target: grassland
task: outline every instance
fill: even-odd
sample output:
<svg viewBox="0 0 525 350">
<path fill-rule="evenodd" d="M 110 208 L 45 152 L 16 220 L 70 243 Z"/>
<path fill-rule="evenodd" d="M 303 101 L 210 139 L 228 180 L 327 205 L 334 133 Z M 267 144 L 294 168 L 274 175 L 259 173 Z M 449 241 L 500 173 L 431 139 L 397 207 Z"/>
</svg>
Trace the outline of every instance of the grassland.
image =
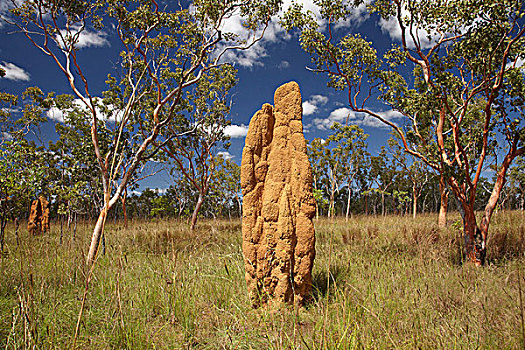
<svg viewBox="0 0 525 350">
<path fill-rule="evenodd" d="M 461 233 L 454 224 L 443 230 L 437 229 L 435 216 L 421 216 L 415 220 L 404 217 L 356 217 L 346 222 L 342 219 L 331 221 L 321 219 L 316 222 L 317 254 L 314 270 L 314 290 L 311 302 L 305 308 L 252 309 L 246 293 L 239 221 L 202 221 L 196 232 L 190 232 L 186 224 L 176 221 L 134 222 L 127 230 L 120 224 L 108 223 L 106 230 L 106 255 L 100 255 L 87 290 L 84 259 L 90 235 L 91 225 L 80 225 L 74 241 L 69 231 L 61 245 L 57 226 L 47 235 L 32 237 L 22 232 L 18 247 L 12 229 L 8 227 L 7 250 L 0 260 L 0 347 L 4 349 L 71 349 L 82 299 L 86 296 L 76 344 L 79 349 L 388 349 L 472 349 L 483 348 L 502 349 L 523 348 L 523 290 L 525 286 L 525 213 L 498 213 L 494 218 L 488 248 L 488 265 L 480 269 L 461 262 Z"/>
</svg>

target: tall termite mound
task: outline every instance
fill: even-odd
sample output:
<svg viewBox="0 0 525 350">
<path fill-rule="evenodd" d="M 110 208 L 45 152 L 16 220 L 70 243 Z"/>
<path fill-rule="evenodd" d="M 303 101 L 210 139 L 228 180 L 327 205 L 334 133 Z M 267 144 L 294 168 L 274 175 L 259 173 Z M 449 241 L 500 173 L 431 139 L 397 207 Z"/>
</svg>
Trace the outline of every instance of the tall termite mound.
<svg viewBox="0 0 525 350">
<path fill-rule="evenodd" d="M 33 201 L 31 207 L 30 214 L 27 227 L 30 234 L 34 235 L 38 234 L 42 232 L 49 232 L 50 228 L 50 224 L 49 217 L 50 214 L 49 203 L 44 196 L 39 196 L 39 198 Z"/>
<path fill-rule="evenodd" d="M 308 158 L 302 123 L 302 104 L 299 86 L 294 82 L 290 82 L 276 89 L 274 97 L 274 107 L 265 103 L 251 120 L 243 151 L 241 169 L 241 184 L 243 195 L 243 220 L 242 224 L 243 248 L 247 286 L 254 306 L 273 300 L 301 305 L 308 296 L 312 282 L 311 273 L 315 256 L 315 234 L 312 219 L 315 213 L 315 202 L 312 191 L 312 172 Z"/>
<path fill-rule="evenodd" d="M 42 210 L 42 214 L 41 225 L 42 231 L 46 233 L 50 231 L 50 208 L 49 203 L 46 199 L 45 197 L 41 196 L 39 198 Z"/>
</svg>

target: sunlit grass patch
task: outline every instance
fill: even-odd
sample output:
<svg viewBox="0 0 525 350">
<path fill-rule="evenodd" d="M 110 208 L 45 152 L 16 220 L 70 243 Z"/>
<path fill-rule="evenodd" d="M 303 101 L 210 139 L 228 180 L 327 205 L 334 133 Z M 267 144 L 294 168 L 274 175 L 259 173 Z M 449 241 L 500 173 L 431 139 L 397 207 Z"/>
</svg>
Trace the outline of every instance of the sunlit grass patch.
<svg viewBox="0 0 525 350">
<path fill-rule="evenodd" d="M 419 216 L 416 220 L 406 217 L 355 217 L 347 222 L 343 219 L 316 221 L 317 246 L 311 302 L 298 311 L 291 307 L 252 309 L 245 286 L 239 221 L 219 220 L 203 221 L 193 233 L 185 222 L 175 221 L 134 222 L 126 229 L 119 223 L 108 223 L 106 230 L 106 252 L 98 256 L 92 280 L 89 286 L 77 344 L 77 348 L 182 349 L 265 349 L 444 348 L 517 348 L 523 345 L 519 291 L 524 285 L 523 236 L 525 217 L 522 213 L 497 213 L 490 231 L 493 235 L 489 240 L 488 266 L 479 269 L 461 262 L 461 232 L 451 225 L 445 229 L 438 229 L 434 215 Z M 92 227 L 80 224 L 74 241 L 66 228 L 61 246 L 58 228 L 54 226 L 50 235 L 31 237 L 22 232 L 19 247 L 8 227 L 7 255 L 2 256 L 0 282 L 0 347 L 9 349 L 42 348 L 70 348 L 86 282 L 85 256 Z M 452 223 L 460 217 L 451 214 Z"/>
</svg>

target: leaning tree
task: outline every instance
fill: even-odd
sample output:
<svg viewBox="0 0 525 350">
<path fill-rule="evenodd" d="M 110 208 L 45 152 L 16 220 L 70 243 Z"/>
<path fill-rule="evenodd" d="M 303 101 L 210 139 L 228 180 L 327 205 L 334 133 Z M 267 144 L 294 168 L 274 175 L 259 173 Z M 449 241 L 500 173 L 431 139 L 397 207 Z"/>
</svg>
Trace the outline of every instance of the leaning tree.
<svg viewBox="0 0 525 350">
<path fill-rule="evenodd" d="M 391 127 L 398 134 L 405 151 L 422 161 L 441 175 L 461 205 L 466 253 L 468 260 L 478 265 L 484 263 L 489 225 L 510 165 L 515 158 L 525 152 L 524 107 L 525 89 L 523 71 L 520 67 L 525 57 L 525 46 L 523 17 L 525 13 L 522 1 L 508 0 L 453 0 L 449 1 L 411 0 L 381 0 L 367 1 L 319 0 L 323 21 L 316 20 L 311 13 L 303 13 L 299 4 L 291 8 L 284 17 L 283 22 L 289 28 L 299 28 L 302 48 L 311 55 L 315 71 L 328 74 L 330 87 L 348 94 L 348 107 L 355 112 L 373 117 Z M 357 6 L 366 6 L 368 14 L 373 14 L 394 38 L 392 48 L 379 54 L 370 41 L 358 34 L 341 33 L 339 23 L 348 19 Z M 498 163 L 496 179 L 479 224 L 474 211 L 477 191 L 482 175 L 492 163 Z M 400 116 L 401 122 L 396 123 L 373 105 L 378 98 Z M 325 32 L 318 23 L 328 24 Z M 501 160 L 496 162 L 494 154 L 498 154 Z"/>
<path fill-rule="evenodd" d="M 188 95 L 207 72 L 224 64 L 226 53 L 250 48 L 260 39 L 272 15 L 278 11 L 279 0 L 261 1 L 228 0 L 224 1 L 194 0 L 191 7 L 171 4 L 161 8 L 156 0 L 73 0 L 69 1 L 49 0 L 37 0 L 17 1 L 12 0 L 11 16 L 4 19 L 26 36 L 30 43 L 43 52 L 63 73 L 72 92 L 78 100 L 91 124 L 91 139 L 102 183 L 104 203 L 93 231 L 87 262 L 91 264 L 95 259 L 108 213 L 121 197 L 137 169 L 161 147 L 180 135 L 170 133 L 169 125 L 184 117 L 180 112 L 188 108 Z M 102 92 L 96 90 L 91 82 L 96 78 L 87 75 L 79 43 L 85 33 L 94 30 L 102 30 L 105 25 L 113 25 L 120 42 L 121 54 L 117 73 L 107 79 L 108 89 Z M 109 148 L 103 151 L 99 141 L 99 127 L 101 114 L 108 118 L 111 113 L 115 122 L 115 132 Z M 235 16 L 243 17 L 245 29 L 245 37 L 224 31 L 225 23 Z M 100 94 L 112 107 L 105 110 L 99 109 L 97 98 Z M 126 167 L 121 167 L 124 159 L 130 159 Z M 182 130 L 181 134 L 192 132 L 195 125 L 189 130 Z M 129 135 L 128 140 L 123 139 L 125 134 Z"/>
<path fill-rule="evenodd" d="M 209 190 L 216 168 L 216 158 L 220 149 L 228 149 L 230 137 L 225 134 L 225 128 L 231 123 L 228 119 L 230 108 L 227 98 L 228 91 L 236 84 L 235 74 L 236 70 L 230 65 L 225 65 L 215 69 L 210 69 L 196 85 L 196 89 L 188 98 L 191 104 L 185 112 L 186 117 L 175 121 L 168 126 L 171 134 L 178 134 L 195 126 L 193 131 L 180 137 L 167 140 L 161 148 L 162 150 L 174 164 L 170 172 L 178 172 L 185 180 L 189 182 L 195 191 L 197 197 L 190 220 L 190 229 L 194 231 L 198 216 Z"/>
</svg>

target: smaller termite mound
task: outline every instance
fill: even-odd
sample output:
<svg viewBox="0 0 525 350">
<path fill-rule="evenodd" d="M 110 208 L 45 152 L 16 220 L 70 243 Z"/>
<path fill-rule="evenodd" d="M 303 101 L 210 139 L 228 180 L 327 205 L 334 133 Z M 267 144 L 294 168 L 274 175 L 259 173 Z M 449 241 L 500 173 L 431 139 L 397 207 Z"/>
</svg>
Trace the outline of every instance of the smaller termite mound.
<svg viewBox="0 0 525 350">
<path fill-rule="evenodd" d="M 33 201 L 31 207 L 30 214 L 27 227 L 29 233 L 32 235 L 49 232 L 50 228 L 50 214 L 49 203 L 44 196 L 39 196 L 39 198 Z"/>
<path fill-rule="evenodd" d="M 287 303 L 302 305 L 308 298 L 312 282 L 312 269 L 315 256 L 315 234 L 312 219 L 315 213 L 315 202 L 312 191 L 312 172 L 306 149 L 306 142 L 303 134 L 301 94 L 297 83 L 291 82 L 277 88 L 274 98 L 274 107 L 266 103 L 252 118 L 243 151 L 241 169 L 241 184 L 243 195 L 243 219 L 242 226 L 245 275 L 249 293 L 254 307 L 271 300 Z"/>
</svg>

